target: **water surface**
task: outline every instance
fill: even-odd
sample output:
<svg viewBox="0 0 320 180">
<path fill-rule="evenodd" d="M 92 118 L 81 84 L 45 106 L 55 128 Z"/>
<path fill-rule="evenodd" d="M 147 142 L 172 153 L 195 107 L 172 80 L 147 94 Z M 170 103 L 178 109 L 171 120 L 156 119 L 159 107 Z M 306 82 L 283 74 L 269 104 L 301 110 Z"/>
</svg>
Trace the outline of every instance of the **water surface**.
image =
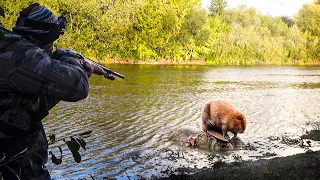
<svg viewBox="0 0 320 180">
<path fill-rule="evenodd" d="M 320 143 L 311 140 L 311 147 L 302 147 L 300 136 L 313 128 L 320 118 L 320 67 L 228 67 L 172 65 L 111 65 L 109 67 L 125 75 L 126 80 L 118 79 L 110 81 L 98 76 L 90 77 L 90 93 L 87 99 L 74 103 L 62 102 L 52 110 L 50 115 L 44 122 L 47 133 L 54 133 L 59 137 L 70 136 L 90 129 L 94 130 L 91 137 L 87 138 L 87 151 L 81 151 L 82 163 L 75 163 L 64 144 L 60 143 L 50 146 L 50 150 L 58 154 L 57 144 L 64 149 L 64 162 L 60 165 L 48 164 L 53 178 L 60 179 L 67 179 L 90 178 L 90 175 L 98 179 L 104 177 L 123 179 L 134 179 L 166 176 L 180 167 L 195 167 L 200 168 L 212 166 L 216 161 L 223 161 L 227 162 L 284 156 L 304 152 L 310 148 L 314 150 L 320 149 Z M 235 107 L 246 115 L 248 124 L 245 132 L 238 135 L 245 146 L 226 152 L 211 152 L 200 149 L 187 148 L 176 142 L 172 141 L 172 135 L 185 128 L 200 132 L 201 108 L 207 102 L 215 99 L 224 99 L 231 102 Z"/>
</svg>

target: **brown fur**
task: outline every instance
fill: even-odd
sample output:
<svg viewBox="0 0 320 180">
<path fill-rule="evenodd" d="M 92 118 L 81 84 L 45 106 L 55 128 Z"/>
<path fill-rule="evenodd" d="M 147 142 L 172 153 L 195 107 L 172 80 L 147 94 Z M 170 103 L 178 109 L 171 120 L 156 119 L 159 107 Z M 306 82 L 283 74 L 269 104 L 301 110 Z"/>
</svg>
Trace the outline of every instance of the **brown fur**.
<svg viewBox="0 0 320 180">
<path fill-rule="evenodd" d="M 206 104 L 203 108 L 202 113 L 202 130 L 207 133 L 207 128 L 205 124 L 205 120 L 209 120 L 214 126 L 216 131 L 217 130 L 223 133 L 224 138 L 225 136 L 228 131 L 232 132 L 235 136 L 239 133 L 243 133 L 246 127 L 246 118 L 243 113 L 238 111 L 229 103 L 225 101 L 221 100 L 216 100 L 218 101 L 211 101 Z"/>
</svg>

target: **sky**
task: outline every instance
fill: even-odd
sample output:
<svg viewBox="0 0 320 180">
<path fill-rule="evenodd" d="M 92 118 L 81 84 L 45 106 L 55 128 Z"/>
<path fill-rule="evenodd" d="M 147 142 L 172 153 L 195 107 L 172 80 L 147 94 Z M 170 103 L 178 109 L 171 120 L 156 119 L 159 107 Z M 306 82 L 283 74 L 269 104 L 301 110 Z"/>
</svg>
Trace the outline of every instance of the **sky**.
<svg viewBox="0 0 320 180">
<path fill-rule="evenodd" d="M 236 7 L 241 4 L 244 4 L 250 7 L 253 7 L 259 11 L 263 14 L 268 14 L 268 13 L 273 16 L 288 16 L 290 17 L 298 12 L 302 5 L 306 3 L 312 2 L 315 0 L 227 0 L 228 4 L 228 7 L 232 8 Z M 211 0 L 202 0 L 202 5 L 205 9 L 206 8 L 211 5 L 210 4 Z"/>
</svg>

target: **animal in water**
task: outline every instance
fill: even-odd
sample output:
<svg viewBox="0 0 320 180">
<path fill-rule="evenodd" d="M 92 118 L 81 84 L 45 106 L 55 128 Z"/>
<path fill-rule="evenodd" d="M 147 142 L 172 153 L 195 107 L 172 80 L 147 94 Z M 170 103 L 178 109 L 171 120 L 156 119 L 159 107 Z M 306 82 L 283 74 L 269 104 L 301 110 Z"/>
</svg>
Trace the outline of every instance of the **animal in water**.
<svg viewBox="0 0 320 180">
<path fill-rule="evenodd" d="M 245 115 L 241 112 L 236 109 L 233 105 L 228 102 L 224 100 L 214 100 L 205 104 L 202 110 L 202 130 L 207 133 L 209 129 L 214 131 L 221 132 L 223 137 L 226 137 L 228 131 L 232 132 L 236 138 L 238 132 L 239 133 L 243 133 L 245 130 L 247 121 Z"/>
</svg>

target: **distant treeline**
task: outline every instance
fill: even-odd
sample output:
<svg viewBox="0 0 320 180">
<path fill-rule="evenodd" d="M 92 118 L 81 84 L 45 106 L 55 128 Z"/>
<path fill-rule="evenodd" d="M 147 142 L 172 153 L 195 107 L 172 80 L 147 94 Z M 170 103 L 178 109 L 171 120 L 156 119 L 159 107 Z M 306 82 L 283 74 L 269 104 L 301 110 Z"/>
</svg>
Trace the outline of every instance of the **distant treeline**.
<svg viewBox="0 0 320 180">
<path fill-rule="evenodd" d="M 294 17 L 273 17 L 269 15 L 263 15 L 255 9 L 243 5 L 233 9 L 227 8 L 226 0 L 212 0 L 211 5 L 207 11 L 201 7 L 201 0 L 40 0 L 36 1 L 32 0 L 0 0 L 0 7 L 4 9 L 6 17 L 0 17 L 0 21 L 6 28 L 11 29 L 15 22 L 20 10 L 33 2 L 38 2 L 52 10 L 57 15 L 64 15 L 68 20 L 68 27 L 65 33 L 55 44 L 59 47 L 73 49 L 91 58 L 108 62 L 109 59 L 153 61 L 166 59 L 178 62 L 201 59 L 210 64 L 233 65 L 274 64 L 286 64 L 309 65 L 320 64 L 320 0 L 305 4 Z"/>
</svg>

